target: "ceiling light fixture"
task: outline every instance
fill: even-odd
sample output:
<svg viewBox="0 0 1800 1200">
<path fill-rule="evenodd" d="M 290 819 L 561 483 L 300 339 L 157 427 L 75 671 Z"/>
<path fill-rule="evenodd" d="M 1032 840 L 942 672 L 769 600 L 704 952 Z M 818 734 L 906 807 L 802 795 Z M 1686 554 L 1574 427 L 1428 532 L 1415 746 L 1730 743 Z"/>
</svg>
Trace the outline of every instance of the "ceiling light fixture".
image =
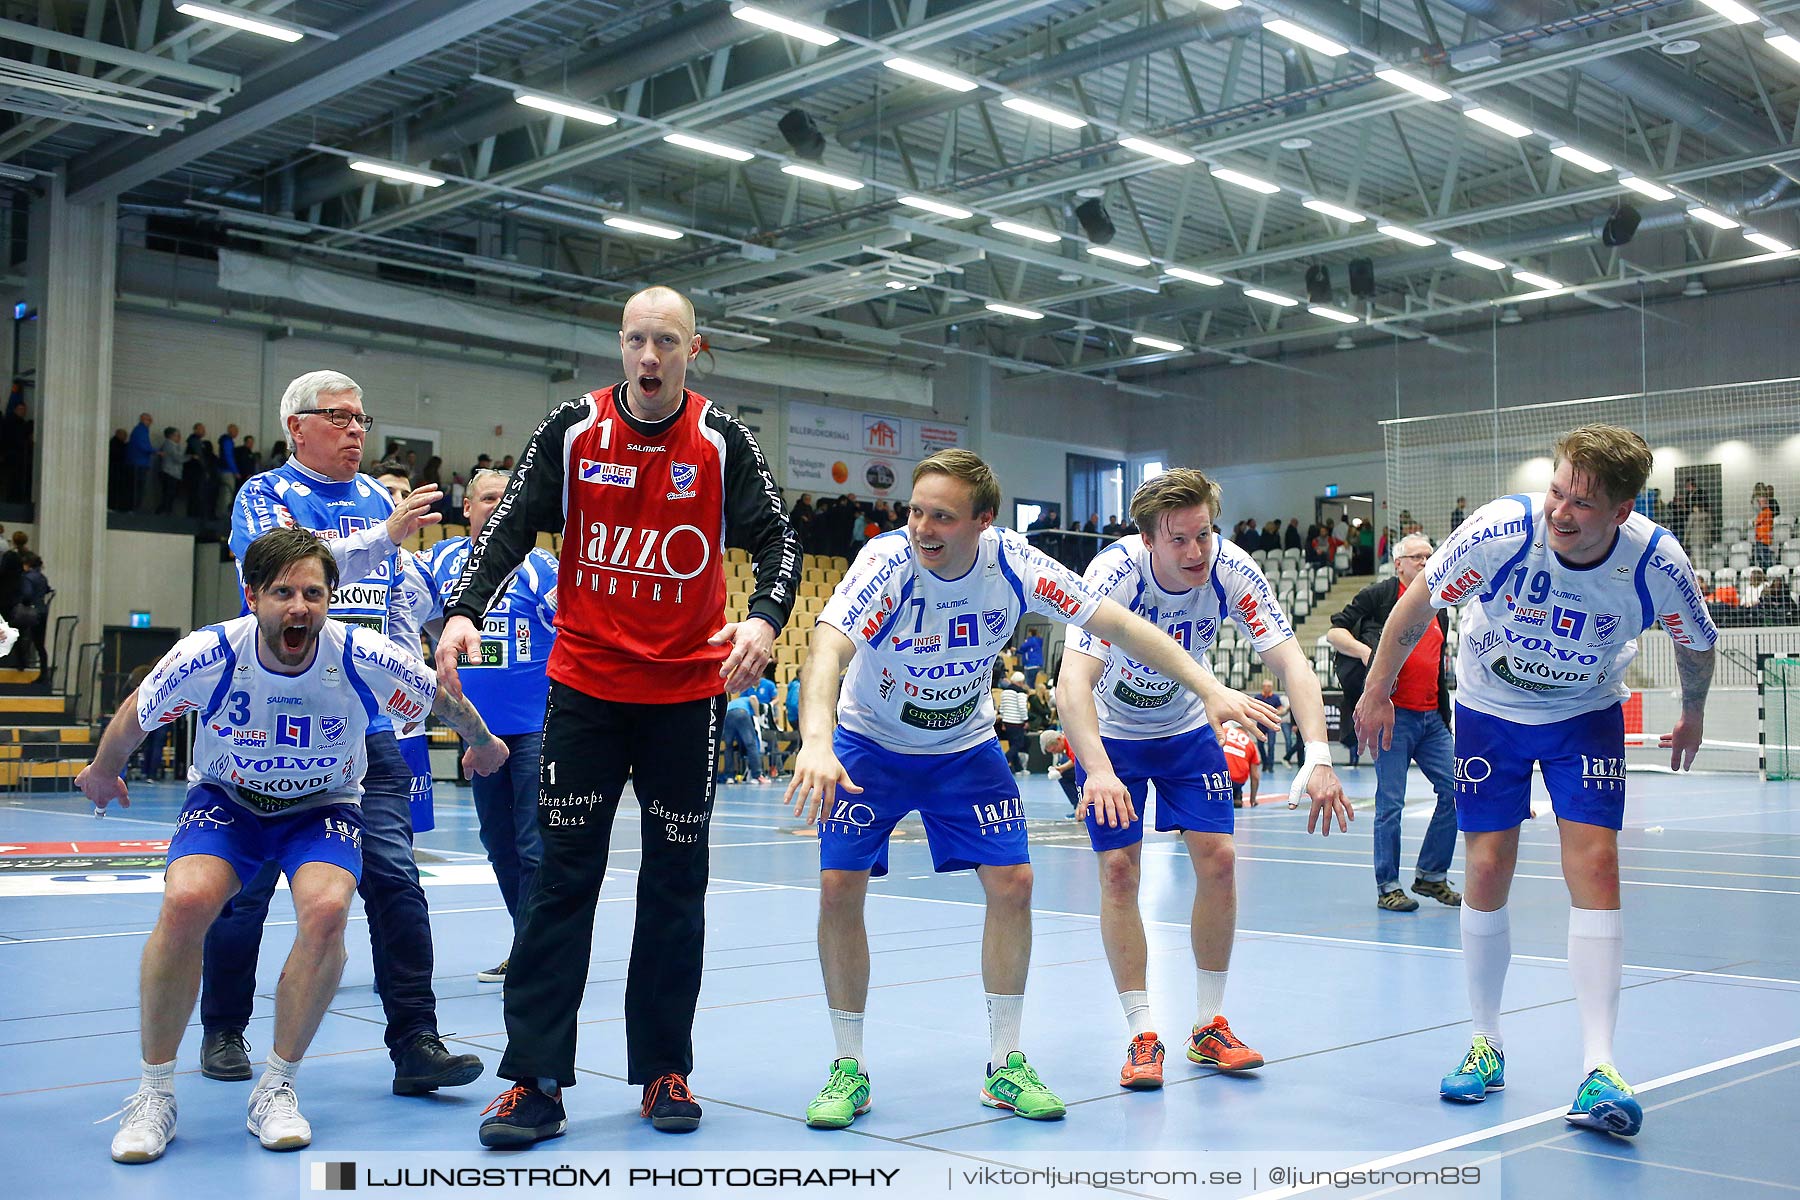
<svg viewBox="0 0 1800 1200">
<path fill-rule="evenodd" d="M 1800 61 L 1800 40 L 1780 29 L 1766 32 L 1765 41 L 1768 47 L 1796 61 Z"/>
<path fill-rule="evenodd" d="M 974 90 L 979 86 L 975 81 L 914 59 L 903 57 L 886 59 L 885 66 L 894 70 L 957 92 L 965 93 Z"/>
<path fill-rule="evenodd" d="M 1030 309 L 996 302 L 989 302 L 984 305 L 988 311 L 1029 320 L 1040 320 L 1045 317 L 1045 313 Z"/>
<path fill-rule="evenodd" d="M 1630 176 L 1621 178 L 1618 183 L 1654 201 L 1666 201 L 1674 198 L 1675 193 L 1641 177 Z"/>
<path fill-rule="evenodd" d="M 298 42 L 306 35 L 304 30 L 287 22 L 217 4 L 201 3 L 190 0 L 175 5 L 176 11 L 195 18 L 214 22 L 288 43 Z"/>
<path fill-rule="evenodd" d="M 724 144 L 696 137 L 683 133 L 671 133 L 664 136 L 663 140 L 667 143 L 702 153 L 739 162 L 749 161 L 756 157 L 752 152 Z"/>
<path fill-rule="evenodd" d="M 585 122 L 605 126 L 616 124 L 619 119 L 614 114 L 568 101 L 520 91 L 514 97 L 516 103 L 525 106 Z"/>
<path fill-rule="evenodd" d="M 609 227 L 629 232 L 642 234 L 668 240 L 676 240 L 684 236 L 683 232 L 677 229 L 621 216 L 612 216 L 604 219 L 604 224 Z"/>
<path fill-rule="evenodd" d="M 1791 252 L 1792 247 L 1768 235 L 1752 231 L 1747 231 L 1744 236 L 1749 241 L 1773 253 L 1781 254 Z"/>
<path fill-rule="evenodd" d="M 1450 99 L 1453 94 L 1433 83 L 1417 78 L 1407 73 L 1390 68 L 1375 71 L 1377 77 L 1391 84 L 1434 102 L 1442 102 Z"/>
<path fill-rule="evenodd" d="M 1263 20 L 1263 27 L 1270 32 L 1325 55 L 1336 58 L 1348 53 L 1348 47 L 1285 19 L 1271 18 Z"/>
<path fill-rule="evenodd" d="M 1131 339 L 1133 343 L 1173 353 L 1185 351 L 1185 346 L 1180 343 L 1145 335 L 1133 335 Z"/>
<path fill-rule="evenodd" d="M 1520 302 L 1545 299 L 1570 293 L 1571 289 L 1565 286 L 1518 294 L 1507 297 L 1505 302 L 1509 305 L 1514 305 Z M 1506 321 L 1503 314 L 1501 323 L 1514 323 Z"/>
<path fill-rule="evenodd" d="M 1474 266 L 1492 271 L 1502 270 L 1506 267 L 1505 263 L 1470 250 L 1460 249 L 1452 251 L 1452 257 Z"/>
<path fill-rule="evenodd" d="M 1135 267 L 1148 267 L 1152 260 L 1146 257 L 1106 246 L 1096 245 L 1087 245 L 1084 251 L 1090 255 L 1111 260 Z"/>
<path fill-rule="evenodd" d="M 860 190 L 866 186 L 862 181 L 852 178 L 797 164 L 785 164 L 781 169 L 783 173 L 823 184 L 846 191 Z"/>
<path fill-rule="evenodd" d="M 1524 138 L 1532 132 L 1530 128 L 1486 108 L 1475 107 L 1463 110 L 1466 117 L 1507 136 L 1515 138 Z"/>
<path fill-rule="evenodd" d="M 838 35 L 821 28 L 795 21 L 749 4 L 733 4 L 732 15 L 739 19 L 822 47 L 831 45 L 840 40 Z"/>
<path fill-rule="evenodd" d="M 1734 0 L 1700 0 L 1708 7 L 1735 24 L 1750 24 L 1761 20 L 1759 14 Z"/>
<path fill-rule="evenodd" d="M 1061 240 L 1062 235 L 1032 226 L 1005 220 L 997 220 L 990 223 L 993 229 L 1006 233 L 1044 243 L 1053 243 Z"/>
<path fill-rule="evenodd" d="M 442 177 L 385 163 L 355 158 L 349 165 L 352 170 L 375 175 L 397 182 L 417 184 L 428 187 L 440 187 L 447 181 Z"/>
<path fill-rule="evenodd" d="M 1437 244 L 1437 239 L 1396 225 L 1388 224 L 1378 225 L 1378 231 L 1385 235 L 1418 247 L 1430 246 Z"/>
<path fill-rule="evenodd" d="M 902 195 L 897 198 L 900 204 L 954 219 L 968 218 L 973 215 L 972 211 L 922 196 L 910 195 Z"/>
<path fill-rule="evenodd" d="M 1275 194 L 1281 190 L 1278 185 L 1232 169 L 1223 167 L 1212 167 L 1209 172 L 1213 177 L 1244 188 L 1264 194 Z"/>
<path fill-rule="evenodd" d="M 1168 148 L 1147 140 L 1135 137 L 1124 137 L 1119 140 L 1119 144 L 1125 148 L 1178 165 L 1192 165 L 1196 160 L 1193 156 Z"/>
<path fill-rule="evenodd" d="M 1575 147 L 1566 145 L 1556 145 L 1551 148 L 1552 154 L 1594 173 L 1603 173 L 1613 170 L 1611 164 Z"/>
<path fill-rule="evenodd" d="M 1360 223 L 1367 220 L 1366 215 L 1319 199 L 1303 200 L 1303 206 L 1311 210 L 1348 223 Z"/>
<path fill-rule="evenodd" d="M 1180 266 L 1170 266 L 1165 268 L 1166 274 L 1176 278 L 1210 287 L 1222 286 L 1224 280 L 1220 278 Z"/>
<path fill-rule="evenodd" d="M 1002 101 L 1003 106 L 1009 109 L 1050 123 L 1066 129 L 1078 129 L 1086 126 L 1090 123 L 1085 119 L 1024 97 L 1011 97 Z"/>
<path fill-rule="evenodd" d="M 1283 307 L 1291 307 L 1299 305 L 1300 301 L 1295 298 L 1263 289 L 1247 287 L 1243 289 L 1243 295 Z"/>
<path fill-rule="evenodd" d="M 1740 223 L 1726 216 L 1711 209 L 1701 206 L 1695 206 L 1687 210 L 1689 216 L 1721 229 L 1731 229 L 1738 228 Z"/>
<path fill-rule="evenodd" d="M 1558 281 L 1546 276 L 1526 270 L 1514 269 L 1512 273 L 1514 278 L 1537 288 L 1545 290 L 1560 290 L 1564 286 Z"/>
<path fill-rule="evenodd" d="M 1319 305 L 1309 305 L 1307 311 L 1312 314 L 1332 321 L 1344 324 L 1351 324 L 1360 323 L 1361 318 L 1351 313 L 1327 306 Z"/>
</svg>

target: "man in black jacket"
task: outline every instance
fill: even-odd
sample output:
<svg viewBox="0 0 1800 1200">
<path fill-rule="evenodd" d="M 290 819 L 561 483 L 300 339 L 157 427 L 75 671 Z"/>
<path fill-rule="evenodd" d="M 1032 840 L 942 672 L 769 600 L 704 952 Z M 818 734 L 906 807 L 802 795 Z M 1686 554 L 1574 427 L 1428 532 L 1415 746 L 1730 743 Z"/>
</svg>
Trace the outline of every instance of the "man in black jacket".
<svg viewBox="0 0 1800 1200">
<path fill-rule="evenodd" d="M 1454 851 L 1457 827 L 1454 797 L 1454 755 L 1446 677 L 1448 614 L 1441 610 L 1403 664 L 1394 694 L 1396 720 L 1392 750 L 1376 757 L 1377 787 L 1373 850 L 1379 907 L 1392 911 L 1415 911 L 1419 905 L 1399 887 L 1399 835 L 1409 763 L 1416 762 L 1436 792 L 1437 802 L 1420 851 L 1412 891 L 1451 906 L 1461 906 L 1461 896 L 1448 883 L 1445 876 Z M 1363 589 L 1334 618 L 1326 639 L 1337 653 L 1337 671 L 1347 697 L 1353 687 L 1358 694 L 1383 628 L 1403 592 L 1416 578 L 1432 552 L 1431 542 L 1423 534 L 1404 537 L 1395 549 L 1394 576 Z"/>
</svg>

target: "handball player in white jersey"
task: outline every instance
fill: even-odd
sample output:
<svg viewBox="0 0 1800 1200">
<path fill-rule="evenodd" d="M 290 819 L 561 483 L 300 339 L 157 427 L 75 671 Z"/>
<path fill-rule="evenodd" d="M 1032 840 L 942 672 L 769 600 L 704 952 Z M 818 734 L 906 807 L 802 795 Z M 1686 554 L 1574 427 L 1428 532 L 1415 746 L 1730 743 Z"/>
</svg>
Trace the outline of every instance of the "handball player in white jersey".
<svg viewBox="0 0 1800 1200">
<path fill-rule="evenodd" d="M 1681 714 L 1664 740 L 1674 771 L 1689 767 L 1702 740 L 1704 703 L 1713 672 L 1716 634 L 1687 556 L 1671 533 L 1633 509 L 1652 468 L 1652 453 L 1641 437 L 1623 428 L 1595 424 L 1569 432 L 1556 446 L 1549 492 L 1502 497 L 1473 513 L 1433 555 L 1422 571 L 1426 586 L 1407 589 L 1384 628 L 1355 717 L 1360 741 L 1377 753 L 1388 750 L 1395 717 L 1391 697 L 1400 667 L 1437 609 L 1472 602 L 1458 632 L 1454 775 L 1459 827 L 1465 835 L 1468 877 L 1460 924 L 1473 1019 L 1473 1041 L 1459 1067 L 1441 1080 L 1441 1096 L 1476 1103 L 1506 1084 L 1499 1016 L 1511 945 L 1507 900 L 1517 862 L 1520 823 L 1530 814 L 1531 765 L 1538 763 L 1555 811 L 1570 907 L 1567 954 L 1582 1034 L 1584 1076 L 1565 1119 L 1572 1124 L 1630 1137 L 1642 1127 L 1642 1108 L 1614 1066 L 1613 1041 L 1620 994 L 1623 954 L 1617 838 L 1626 802 L 1623 702 L 1637 637 L 1656 623 L 1672 638 L 1680 682 Z"/>
<path fill-rule="evenodd" d="M 296 941 L 279 979 L 273 1048 L 248 1104 L 246 1127 L 269 1150 L 294 1150 L 311 1144 L 311 1127 L 299 1111 L 294 1083 L 300 1061 L 333 995 L 345 960 L 344 933 L 349 901 L 362 872 L 362 793 L 367 725 L 381 717 L 405 724 L 433 712 L 470 740 L 464 764 L 473 773 L 492 773 L 508 753 L 467 703 L 440 691 L 416 652 L 365 628 L 326 619 L 339 571 L 326 544 L 306 530 L 288 528 L 269 531 L 250 545 L 242 564 L 248 615 L 197 630 L 178 643 L 119 709 L 76 785 L 100 810 L 112 801 L 130 804 L 120 770 L 148 730 L 196 712 L 198 721 L 186 800 L 169 845 L 162 910 L 143 952 L 140 982 L 142 1064 L 138 1090 L 128 1098 L 110 1152 L 122 1164 L 159 1159 L 175 1134 L 174 1061 L 199 988 L 203 938 L 224 903 L 272 860 L 288 875 L 297 919 Z"/>
<path fill-rule="evenodd" d="M 1030 954 L 1032 877 L 1024 815 L 1015 780 L 994 732 L 992 665 L 1026 610 L 1088 630 L 1202 695 L 1213 718 L 1278 724 L 1272 708 L 1219 684 L 1161 630 L 1087 588 L 1075 574 L 1031 547 L 1019 533 L 992 528 L 1001 491 L 985 462 L 958 448 L 929 456 L 915 468 L 906 528 L 868 541 L 817 620 L 801 680 L 802 746 L 789 790 L 795 813 L 818 821 L 821 850 L 820 954 L 836 1050 L 826 1085 L 806 1111 L 809 1126 L 842 1129 L 870 1108 L 870 1075 L 862 1043 L 870 958 L 863 914 L 869 878 L 887 873 L 888 837 L 900 818 L 919 811 L 937 872 L 976 870 L 987 900 L 982 955 L 991 1051 L 981 1102 L 1030 1119 L 1059 1119 L 1066 1110 L 1021 1052 L 1019 1034 Z"/>
</svg>

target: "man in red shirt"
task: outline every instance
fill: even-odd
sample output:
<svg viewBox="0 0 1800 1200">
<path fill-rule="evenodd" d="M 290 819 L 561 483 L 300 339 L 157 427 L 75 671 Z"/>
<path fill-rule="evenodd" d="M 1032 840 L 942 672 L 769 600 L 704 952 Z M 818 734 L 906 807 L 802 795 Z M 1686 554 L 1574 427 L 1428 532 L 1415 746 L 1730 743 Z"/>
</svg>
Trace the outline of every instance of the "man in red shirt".
<svg viewBox="0 0 1800 1200">
<path fill-rule="evenodd" d="M 1243 807 L 1243 788 L 1247 781 L 1250 789 L 1249 807 L 1257 807 L 1260 784 L 1261 760 L 1257 740 L 1237 722 L 1227 722 L 1221 745 L 1233 787 L 1233 807 Z"/>
<path fill-rule="evenodd" d="M 517 1082 L 490 1107 L 479 1137 L 489 1147 L 519 1147 L 562 1134 L 567 1124 L 560 1090 L 575 1083 L 576 1030 L 613 820 L 629 773 L 640 813 L 642 846 L 635 929 L 625 994 L 628 1082 L 643 1086 L 641 1114 L 664 1132 L 692 1131 L 702 1115 L 686 1084 L 692 1065 L 692 1027 L 701 977 L 714 760 L 727 694 L 755 684 L 794 602 L 803 562 L 773 477 L 750 431 L 684 385 L 687 364 L 700 349 L 692 305 L 673 289 L 657 287 L 635 294 L 625 306 L 620 335 L 625 381 L 562 404 L 538 428 L 445 602 L 446 623 L 436 656 L 443 686 L 459 695 L 458 656 L 481 654 L 480 621 L 542 531 L 563 534 L 538 813 L 544 855 L 518 924 L 504 999 L 508 1046 L 497 1074 Z M 757 581 L 745 621 L 726 623 L 724 557 L 728 545 L 751 552 Z"/>
<path fill-rule="evenodd" d="M 1396 716 L 1392 754 L 1384 750 L 1376 760 L 1377 781 L 1374 858 L 1379 908 L 1391 911 L 1414 912 L 1419 906 L 1399 885 L 1399 837 L 1409 763 L 1416 762 L 1436 792 L 1436 805 L 1421 847 L 1412 891 L 1451 906 L 1461 906 L 1462 898 L 1445 880 L 1454 850 L 1457 829 L 1454 796 L 1454 748 L 1449 726 L 1448 689 L 1444 686 L 1447 613 L 1440 609 L 1401 667 L 1393 698 Z M 1414 532 L 1395 546 L 1394 576 L 1362 590 L 1334 618 L 1326 639 L 1335 651 L 1367 667 L 1390 613 L 1424 566 L 1433 549 L 1428 537 Z"/>
</svg>

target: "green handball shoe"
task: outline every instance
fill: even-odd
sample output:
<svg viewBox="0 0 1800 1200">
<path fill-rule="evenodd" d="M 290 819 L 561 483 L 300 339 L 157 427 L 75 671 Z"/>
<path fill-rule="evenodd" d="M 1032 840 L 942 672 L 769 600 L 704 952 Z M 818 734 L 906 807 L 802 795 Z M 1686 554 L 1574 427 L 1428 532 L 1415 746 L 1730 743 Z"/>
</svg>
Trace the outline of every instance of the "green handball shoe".
<svg viewBox="0 0 1800 1200">
<path fill-rule="evenodd" d="M 999 1070 L 992 1070 L 982 1091 L 981 1100 L 985 1106 L 1009 1110 L 1022 1117 L 1034 1120 L 1050 1120 L 1062 1118 L 1066 1111 L 1064 1103 L 1045 1086 L 1021 1051 L 1011 1051 Z"/>
<path fill-rule="evenodd" d="M 806 1125 L 823 1129 L 841 1129 L 850 1126 L 857 1117 L 869 1111 L 872 1103 L 870 1079 L 855 1058 L 845 1057 L 834 1060 L 827 1083 L 806 1109 Z"/>
</svg>

